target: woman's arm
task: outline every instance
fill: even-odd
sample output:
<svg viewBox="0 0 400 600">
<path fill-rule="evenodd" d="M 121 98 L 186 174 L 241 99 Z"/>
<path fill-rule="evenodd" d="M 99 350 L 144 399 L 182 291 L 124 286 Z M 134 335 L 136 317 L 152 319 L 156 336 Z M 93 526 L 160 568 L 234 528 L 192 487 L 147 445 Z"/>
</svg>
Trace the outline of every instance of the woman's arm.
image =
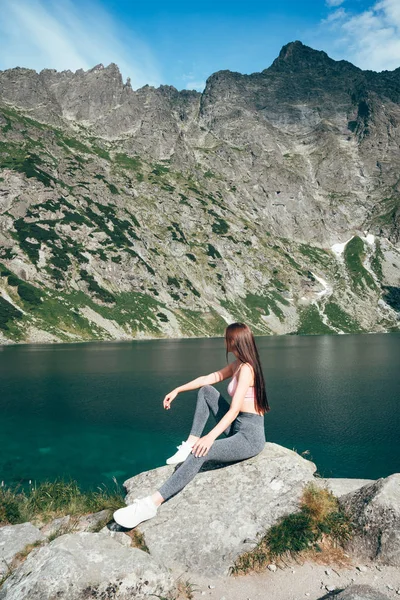
<svg viewBox="0 0 400 600">
<path fill-rule="evenodd" d="M 170 403 L 174 400 L 178 393 L 185 391 L 193 390 L 201 387 L 204 385 L 211 385 L 214 383 L 221 381 L 225 379 L 233 374 L 233 363 L 227 365 L 222 369 L 218 371 L 205 376 L 201 376 L 181 386 L 179 386 L 165 396 L 163 401 L 163 405 L 166 410 L 170 409 Z"/>
<path fill-rule="evenodd" d="M 232 362 L 220 370 L 204 376 L 200 376 L 193 380 L 174 389 L 177 393 L 185 391 L 193 390 L 201 387 L 205 385 L 210 385 L 224 380 L 231 376 L 232 376 Z"/>
<path fill-rule="evenodd" d="M 221 420 L 217 424 L 207 435 L 211 437 L 214 441 L 223 432 L 224 432 L 237 416 L 240 411 L 241 406 L 247 390 L 251 383 L 252 379 L 252 372 L 250 366 L 246 364 L 243 364 L 240 369 L 237 386 L 231 403 L 230 408 Z"/>
</svg>

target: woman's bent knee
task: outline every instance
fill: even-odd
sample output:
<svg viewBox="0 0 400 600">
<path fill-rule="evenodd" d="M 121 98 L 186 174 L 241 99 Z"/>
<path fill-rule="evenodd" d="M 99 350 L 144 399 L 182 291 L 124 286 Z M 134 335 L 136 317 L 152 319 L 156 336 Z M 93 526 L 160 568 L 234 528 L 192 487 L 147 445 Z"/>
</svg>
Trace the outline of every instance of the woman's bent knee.
<svg viewBox="0 0 400 600">
<path fill-rule="evenodd" d="M 211 385 L 205 385 L 199 388 L 198 395 L 201 395 L 199 394 L 206 396 L 206 395 L 214 392 L 217 391 L 215 387 Z"/>
<path fill-rule="evenodd" d="M 259 454 L 264 450 L 266 442 L 262 442 L 264 443 L 260 443 L 256 448 L 255 456 Z"/>
</svg>

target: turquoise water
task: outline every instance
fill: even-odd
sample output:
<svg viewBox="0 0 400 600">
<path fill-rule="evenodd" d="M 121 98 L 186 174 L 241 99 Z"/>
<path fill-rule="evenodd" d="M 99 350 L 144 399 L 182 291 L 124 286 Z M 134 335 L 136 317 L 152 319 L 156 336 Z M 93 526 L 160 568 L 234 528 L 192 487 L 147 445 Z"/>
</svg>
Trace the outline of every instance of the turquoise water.
<svg viewBox="0 0 400 600">
<path fill-rule="evenodd" d="M 83 489 L 112 484 L 113 475 L 120 483 L 139 472 L 161 466 L 188 434 L 194 412 L 197 390 L 179 394 L 167 412 L 162 405 L 163 397 L 175 387 L 225 366 L 225 350 L 223 338 L 202 338 L 77 344 L 0 346 L 0 449 L 0 480 L 9 485 L 62 477 L 77 479 Z M 303 453 L 317 465 L 318 473 L 325 477 L 379 478 L 400 471 L 399 431 L 400 427 L 400 333 L 385 334 L 257 337 L 271 411 L 265 417 L 266 439 Z M 228 400 L 227 380 L 216 385 Z M 212 428 L 215 423 L 211 416 L 204 432 Z"/>
</svg>

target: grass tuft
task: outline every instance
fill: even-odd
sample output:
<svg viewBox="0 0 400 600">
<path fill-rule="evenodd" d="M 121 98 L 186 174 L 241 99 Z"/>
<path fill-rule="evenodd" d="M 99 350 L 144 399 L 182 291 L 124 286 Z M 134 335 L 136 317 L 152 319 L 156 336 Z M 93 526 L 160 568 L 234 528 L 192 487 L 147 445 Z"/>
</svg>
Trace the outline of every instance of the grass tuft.
<svg viewBox="0 0 400 600">
<path fill-rule="evenodd" d="M 104 483 L 95 490 L 81 491 L 76 481 L 59 478 L 54 481 L 45 481 L 38 484 L 34 483 L 29 490 L 22 489 L 19 484 L 12 489 L 5 486 L 0 488 L 0 524 L 14 524 L 37 520 L 45 523 L 55 518 L 68 515 L 75 516 L 81 516 L 106 509 L 113 510 L 125 505 L 123 491 L 114 478 L 116 488 L 109 489 Z"/>
<path fill-rule="evenodd" d="M 352 523 L 348 515 L 341 510 L 337 499 L 330 490 L 318 486 L 313 482 L 309 482 L 303 489 L 299 511 L 284 516 L 264 534 L 253 549 L 238 557 L 230 570 L 232 574 L 246 573 L 253 570 L 257 571 L 263 570 L 272 562 L 283 558 L 303 556 L 308 553 L 313 559 L 317 554 L 323 555 L 325 559 L 339 558 L 343 559 L 343 553 L 340 546 L 352 536 Z"/>
</svg>

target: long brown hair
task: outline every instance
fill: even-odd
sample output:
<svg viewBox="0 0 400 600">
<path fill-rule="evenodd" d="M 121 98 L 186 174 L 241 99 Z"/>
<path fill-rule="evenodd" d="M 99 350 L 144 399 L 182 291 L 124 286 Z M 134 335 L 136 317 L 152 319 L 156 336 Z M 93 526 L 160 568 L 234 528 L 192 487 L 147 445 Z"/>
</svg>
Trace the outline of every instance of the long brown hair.
<svg viewBox="0 0 400 600">
<path fill-rule="evenodd" d="M 268 401 L 265 388 L 265 383 L 259 356 L 257 348 L 253 334 L 250 328 L 246 324 L 239 322 L 228 325 L 225 330 L 226 350 L 226 359 L 228 363 L 228 352 L 235 350 L 238 358 L 241 363 L 250 363 L 254 369 L 255 397 L 255 406 L 257 411 L 263 414 L 270 411 L 270 407 Z"/>
</svg>

